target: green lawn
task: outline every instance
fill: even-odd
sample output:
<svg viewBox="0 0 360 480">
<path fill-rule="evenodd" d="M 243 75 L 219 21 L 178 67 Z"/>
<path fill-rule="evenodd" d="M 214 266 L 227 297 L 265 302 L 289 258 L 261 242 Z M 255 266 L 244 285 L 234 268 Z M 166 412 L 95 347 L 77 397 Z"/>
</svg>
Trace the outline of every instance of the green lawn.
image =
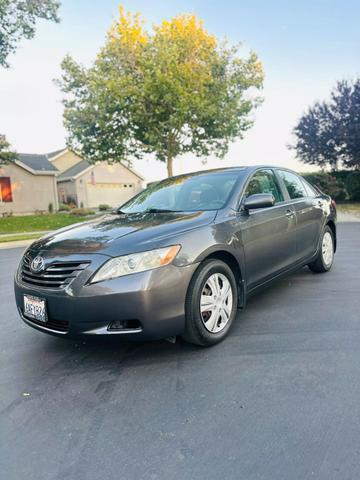
<svg viewBox="0 0 360 480">
<path fill-rule="evenodd" d="M 337 203 L 337 209 L 340 211 L 348 211 L 352 213 L 360 213 L 360 202 L 358 203 Z"/>
<path fill-rule="evenodd" d="M 60 213 L 53 214 L 36 215 L 22 216 L 16 216 L 0 218 L 0 234 L 6 234 L 26 232 L 31 232 L 53 230 L 79 222 L 85 221 L 94 217 L 90 216 L 78 216 Z"/>
</svg>

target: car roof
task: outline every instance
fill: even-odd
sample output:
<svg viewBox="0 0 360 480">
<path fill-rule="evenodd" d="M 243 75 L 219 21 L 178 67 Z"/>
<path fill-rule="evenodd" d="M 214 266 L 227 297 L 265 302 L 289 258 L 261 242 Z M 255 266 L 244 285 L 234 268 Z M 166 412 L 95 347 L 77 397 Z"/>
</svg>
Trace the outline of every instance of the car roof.
<svg viewBox="0 0 360 480">
<path fill-rule="evenodd" d="M 233 171 L 236 172 L 244 172 L 250 173 L 261 168 L 274 169 L 278 169 L 292 171 L 294 171 L 286 167 L 279 166 L 268 164 L 260 164 L 256 165 L 246 165 L 225 167 L 221 167 L 213 169 L 201 170 L 193 172 L 189 172 L 180 174 L 173 177 L 179 177 L 189 175 L 203 174 L 220 173 L 224 172 L 224 173 Z"/>
</svg>

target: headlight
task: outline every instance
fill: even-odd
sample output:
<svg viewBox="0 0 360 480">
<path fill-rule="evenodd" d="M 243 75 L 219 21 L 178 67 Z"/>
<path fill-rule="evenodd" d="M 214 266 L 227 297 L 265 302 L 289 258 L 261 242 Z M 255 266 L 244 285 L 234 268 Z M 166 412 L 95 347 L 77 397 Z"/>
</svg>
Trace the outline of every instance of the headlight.
<svg viewBox="0 0 360 480">
<path fill-rule="evenodd" d="M 123 276 L 161 267 L 167 265 L 172 262 L 178 253 L 181 247 L 180 245 L 173 245 L 175 246 L 166 247 L 148 251 L 121 256 L 112 259 L 105 263 L 97 272 L 91 280 L 90 283 L 95 283 L 101 281 Z"/>
</svg>

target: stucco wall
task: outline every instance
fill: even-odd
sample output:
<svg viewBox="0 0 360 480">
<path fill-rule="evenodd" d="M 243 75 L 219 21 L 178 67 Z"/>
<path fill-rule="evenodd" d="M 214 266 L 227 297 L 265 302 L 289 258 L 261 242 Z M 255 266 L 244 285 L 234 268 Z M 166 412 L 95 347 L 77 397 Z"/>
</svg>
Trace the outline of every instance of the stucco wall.
<svg viewBox="0 0 360 480">
<path fill-rule="evenodd" d="M 91 171 L 87 172 L 78 179 L 78 182 L 83 179 L 83 184 L 86 188 L 86 194 L 83 201 L 85 207 L 95 208 L 102 204 L 107 204 L 113 207 L 117 207 L 142 190 L 143 186 L 142 180 L 136 175 L 121 164 L 116 164 L 110 165 L 104 162 L 93 166 L 93 176 Z M 80 193 L 80 188 L 77 189 Z"/>
<path fill-rule="evenodd" d="M 0 214 L 5 213 L 11 213 L 20 214 L 32 213 L 36 211 L 47 211 L 51 202 L 55 211 L 58 207 L 56 180 L 54 175 L 35 175 L 14 164 L 10 164 L 0 167 L 0 176 L 10 177 L 13 202 L 0 202 Z"/>
<path fill-rule="evenodd" d="M 59 181 L 57 185 L 59 200 L 60 203 L 70 203 L 70 198 L 75 198 L 78 207 L 83 206 L 88 209 L 87 187 L 83 179 L 79 178 L 80 179 L 60 182 Z"/>
<path fill-rule="evenodd" d="M 105 162 L 101 162 L 96 164 L 93 169 L 96 182 L 112 182 L 133 183 L 141 186 L 142 182 L 140 178 L 128 169 L 119 163 L 115 164 L 108 164 Z M 87 172 L 86 176 L 89 181 L 91 172 Z"/>
<path fill-rule="evenodd" d="M 78 204 L 79 206 L 83 205 L 85 208 L 89 208 L 87 186 L 84 178 L 80 177 L 80 178 L 76 179 L 76 188 L 78 200 Z"/>
<path fill-rule="evenodd" d="M 94 165 L 91 170 L 85 172 L 72 181 L 59 182 L 57 186 L 59 202 L 63 202 L 63 196 L 68 197 L 76 198 L 78 207 L 82 205 L 86 208 L 96 208 L 101 204 L 107 204 L 113 207 L 117 207 L 139 192 L 143 189 L 143 181 L 135 174 L 121 164 L 115 164 L 111 165 L 106 162 L 101 162 Z M 81 158 L 71 152 L 66 152 L 57 159 L 52 162 L 60 171 L 66 170 L 81 160 Z"/>
<path fill-rule="evenodd" d="M 103 162 L 95 165 L 92 170 L 93 176 L 90 170 L 77 179 L 77 188 L 79 199 L 83 198 L 78 202 L 82 201 L 85 207 L 92 208 L 96 208 L 101 204 L 106 204 L 112 207 L 117 207 L 142 190 L 143 186 L 143 182 L 139 177 L 122 165 L 118 164 L 112 165 Z"/>
<path fill-rule="evenodd" d="M 61 172 L 62 172 L 70 168 L 81 161 L 83 159 L 72 152 L 67 150 L 66 151 L 53 160 L 50 160 L 53 165 Z"/>
</svg>

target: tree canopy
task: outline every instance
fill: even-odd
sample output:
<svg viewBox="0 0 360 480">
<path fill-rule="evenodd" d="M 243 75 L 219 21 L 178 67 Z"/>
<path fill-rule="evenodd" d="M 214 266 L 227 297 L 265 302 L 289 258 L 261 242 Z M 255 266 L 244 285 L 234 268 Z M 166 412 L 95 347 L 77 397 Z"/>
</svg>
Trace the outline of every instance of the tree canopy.
<svg viewBox="0 0 360 480">
<path fill-rule="evenodd" d="M 12 150 L 10 145 L 5 136 L 0 134 L 0 165 L 5 164 L 11 161 L 14 161 L 17 157 L 16 153 Z"/>
<path fill-rule="evenodd" d="M 5 67 L 9 66 L 7 59 L 10 53 L 15 52 L 19 42 L 22 38 L 29 39 L 33 38 L 35 34 L 35 26 L 37 19 L 43 19 L 58 22 L 59 20 L 57 12 L 61 2 L 54 0 L 0 0 L 0 66 Z"/>
<path fill-rule="evenodd" d="M 131 15 L 120 8 L 120 16 L 109 31 L 105 44 L 90 69 L 84 68 L 68 56 L 62 61 L 63 75 L 59 83 L 65 95 L 64 104 L 64 119 L 67 130 L 69 146 L 91 161 L 103 160 L 112 161 L 121 161 L 151 153 L 159 160 L 167 163 L 168 174 L 173 175 L 173 158 L 190 151 L 198 156 L 206 156 L 212 153 L 222 157 L 226 153 L 229 143 L 239 136 L 252 125 L 250 113 L 260 100 L 252 92 L 262 87 L 263 75 L 261 63 L 253 52 L 246 58 L 239 57 L 239 49 L 219 42 L 194 15 L 181 15 L 154 27 L 150 33 L 146 31 L 139 15 Z"/>
<path fill-rule="evenodd" d="M 300 119 L 293 132 L 295 136 L 295 143 L 290 147 L 295 149 L 297 158 L 306 163 L 324 167 L 329 166 L 333 171 L 341 167 L 360 169 L 360 78 L 355 81 L 340 81 L 332 92 L 329 100 L 324 102 L 316 102 Z"/>
</svg>

